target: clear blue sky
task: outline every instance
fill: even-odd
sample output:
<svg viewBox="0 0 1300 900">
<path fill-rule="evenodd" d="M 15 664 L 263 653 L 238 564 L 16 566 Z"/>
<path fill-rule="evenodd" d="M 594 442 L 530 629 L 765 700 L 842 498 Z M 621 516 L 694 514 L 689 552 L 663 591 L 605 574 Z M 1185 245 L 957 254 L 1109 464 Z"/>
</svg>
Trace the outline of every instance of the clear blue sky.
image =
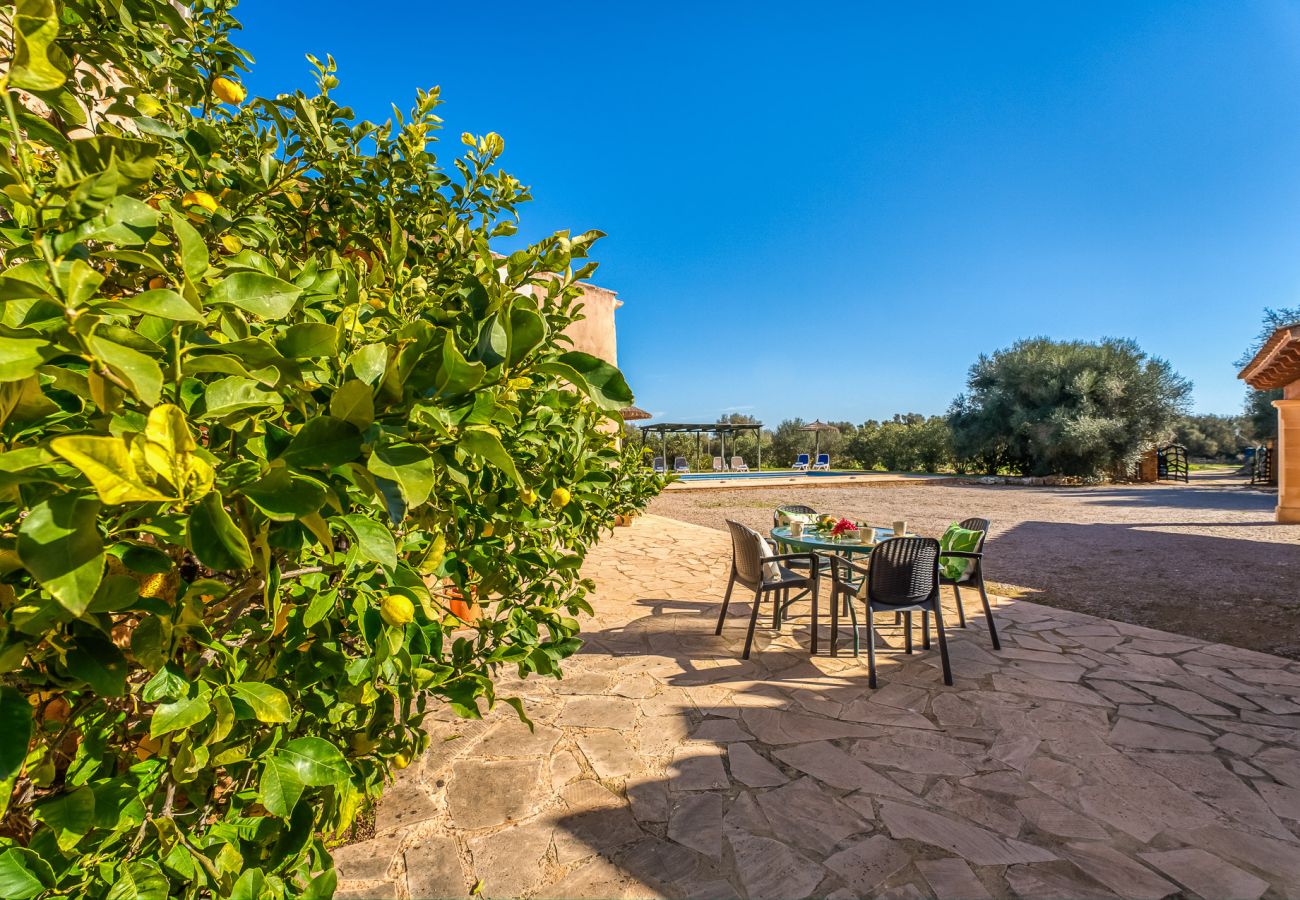
<svg viewBox="0 0 1300 900">
<path fill-rule="evenodd" d="M 934 3 L 473 3 L 245 0 L 241 42 L 258 60 L 248 83 L 261 94 L 309 85 L 305 53 L 335 54 L 343 81 L 337 95 L 364 117 L 386 118 L 391 101 L 408 108 L 418 86 L 442 85 L 448 154 L 463 130 L 503 134 L 506 168 L 532 186 L 537 201 L 524 209 L 523 234 L 535 238 L 560 228 L 604 230 L 597 282 L 620 293 L 619 357 L 641 405 L 669 419 L 708 419 L 741 409 L 774 424 L 784 417 L 861 420 L 901 411 L 944 412 L 977 355 L 1037 334 L 1066 338 L 1132 337 L 1194 381 L 1197 412 L 1236 412 L 1244 394 L 1232 364 L 1256 333 L 1262 307 L 1300 303 L 1300 5 L 1294 2 Z"/>
</svg>

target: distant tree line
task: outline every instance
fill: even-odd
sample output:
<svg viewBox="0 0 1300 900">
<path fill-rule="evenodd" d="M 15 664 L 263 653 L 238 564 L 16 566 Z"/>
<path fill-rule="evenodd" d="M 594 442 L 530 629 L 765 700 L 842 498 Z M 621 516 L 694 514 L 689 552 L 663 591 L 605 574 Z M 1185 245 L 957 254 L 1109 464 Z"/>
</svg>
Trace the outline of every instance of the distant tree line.
<svg viewBox="0 0 1300 900">
<path fill-rule="evenodd" d="M 1192 385 L 1165 360 L 1146 354 L 1133 340 L 1064 341 L 1033 337 L 978 359 L 969 370 L 966 387 L 944 416 L 925 416 L 914 412 L 862 423 L 831 422 L 814 433 L 803 418 L 784 419 L 776 428 L 727 440 L 726 456 L 741 455 L 754 467 L 760 440 L 766 467 L 787 467 L 802 453 L 829 452 L 834 467 L 917 472 L 993 473 L 1036 475 L 1115 476 L 1132 472 L 1142 454 L 1154 445 L 1169 442 L 1183 443 L 1192 459 L 1230 460 L 1277 433 L 1273 392 L 1251 391 L 1241 415 L 1192 415 L 1188 410 Z M 668 440 L 668 456 L 685 455 L 696 469 L 710 467 L 710 457 L 721 452 L 719 440 L 672 434 Z M 1300 308 L 1266 311 L 1259 344 L 1279 326 L 1300 321 Z M 750 416 L 732 413 L 718 422 L 757 422 Z M 662 454 L 662 443 L 651 440 L 654 455 Z"/>
</svg>

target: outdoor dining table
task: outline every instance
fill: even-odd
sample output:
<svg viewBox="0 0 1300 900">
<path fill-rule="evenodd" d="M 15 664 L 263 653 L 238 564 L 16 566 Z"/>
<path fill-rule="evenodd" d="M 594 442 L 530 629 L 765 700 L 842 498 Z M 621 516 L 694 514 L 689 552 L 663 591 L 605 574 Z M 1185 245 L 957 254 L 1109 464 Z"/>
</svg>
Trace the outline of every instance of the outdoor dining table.
<svg viewBox="0 0 1300 900">
<path fill-rule="evenodd" d="M 850 560 L 855 556 L 867 556 L 877 544 L 896 535 L 892 528 L 868 527 L 860 530 L 859 540 L 852 540 L 833 536 L 829 529 L 821 530 L 805 526 L 803 533 L 798 537 L 792 536 L 789 525 L 771 528 L 770 537 L 778 546 L 795 550 L 803 550 L 840 556 Z M 839 606 L 832 601 L 831 618 L 831 655 L 837 655 L 839 624 Z"/>
</svg>

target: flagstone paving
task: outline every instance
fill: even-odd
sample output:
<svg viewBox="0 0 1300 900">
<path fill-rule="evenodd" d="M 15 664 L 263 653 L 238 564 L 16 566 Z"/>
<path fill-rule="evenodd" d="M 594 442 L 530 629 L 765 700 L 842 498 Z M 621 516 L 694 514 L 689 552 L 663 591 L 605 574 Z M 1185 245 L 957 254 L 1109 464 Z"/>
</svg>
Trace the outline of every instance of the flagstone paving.
<svg viewBox="0 0 1300 900">
<path fill-rule="evenodd" d="M 486 897 L 939 897 L 1300 897 L 1300 663 L 1028 603 L 994 599 L 1003 651 L 993 651 L 976 604 L 968 604 L 969 629 L 950 629 L 955 685 L 942 685 L 936 649 L 903 655 L 901 628 L 884 626 L 879 689 L 867 688 L 865 658 L 809 656 L 806 618 L 787 624 L 780 636 L 761 626 L 751 661 L 739 659 L 748 605 L 734 602 L 722 637 L 713 634 L 729 564 L 729 539 L 717 530 L 645 516 L 600 544 L 585 567 L 598 589 L 583 651 L 567 662 L 563 681 L 505 678 L 498 693 L 521 696 L 536 727 L 531 733 L 504 704 L 484 721 L 460 721 L 441 709 L 426 722 L 433 744 L 424 758 L 402 772 L 378 811 L 376 838 L 337 850 L 341 897 L 466 897 L 479 881 Z"/>
</svg>

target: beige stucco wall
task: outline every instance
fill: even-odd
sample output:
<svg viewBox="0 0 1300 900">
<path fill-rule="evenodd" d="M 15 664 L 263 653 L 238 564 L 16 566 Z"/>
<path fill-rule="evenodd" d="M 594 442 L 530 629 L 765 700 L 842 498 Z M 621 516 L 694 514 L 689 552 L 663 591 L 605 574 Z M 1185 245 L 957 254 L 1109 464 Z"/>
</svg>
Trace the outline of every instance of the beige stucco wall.
<svg viewBox="0 0 1300 900">
<path fill-rule="evenodd" d="M 564 332 L 574 341 L 574 348 L 594 355 L 617 366 L 617 346 L 615 320 L 615 312 L 621 304 L 614 292 L 594 285 L 583 283 L 580 287 L 584 293 L 581 299 L 583 319 L 570 325 Z"/>
<path fill-rule="evenodd" d="M 1279 423 L 1275 465 L 1278 484 L 1278 504 L 1276 510 L 1276 521 L 1300 524 L 1300 398 L 1276 400 L 1273 405 L 1278 409 Z M 1296 393 L 1288 388 L 1288 397 Z"/>
</svg>

